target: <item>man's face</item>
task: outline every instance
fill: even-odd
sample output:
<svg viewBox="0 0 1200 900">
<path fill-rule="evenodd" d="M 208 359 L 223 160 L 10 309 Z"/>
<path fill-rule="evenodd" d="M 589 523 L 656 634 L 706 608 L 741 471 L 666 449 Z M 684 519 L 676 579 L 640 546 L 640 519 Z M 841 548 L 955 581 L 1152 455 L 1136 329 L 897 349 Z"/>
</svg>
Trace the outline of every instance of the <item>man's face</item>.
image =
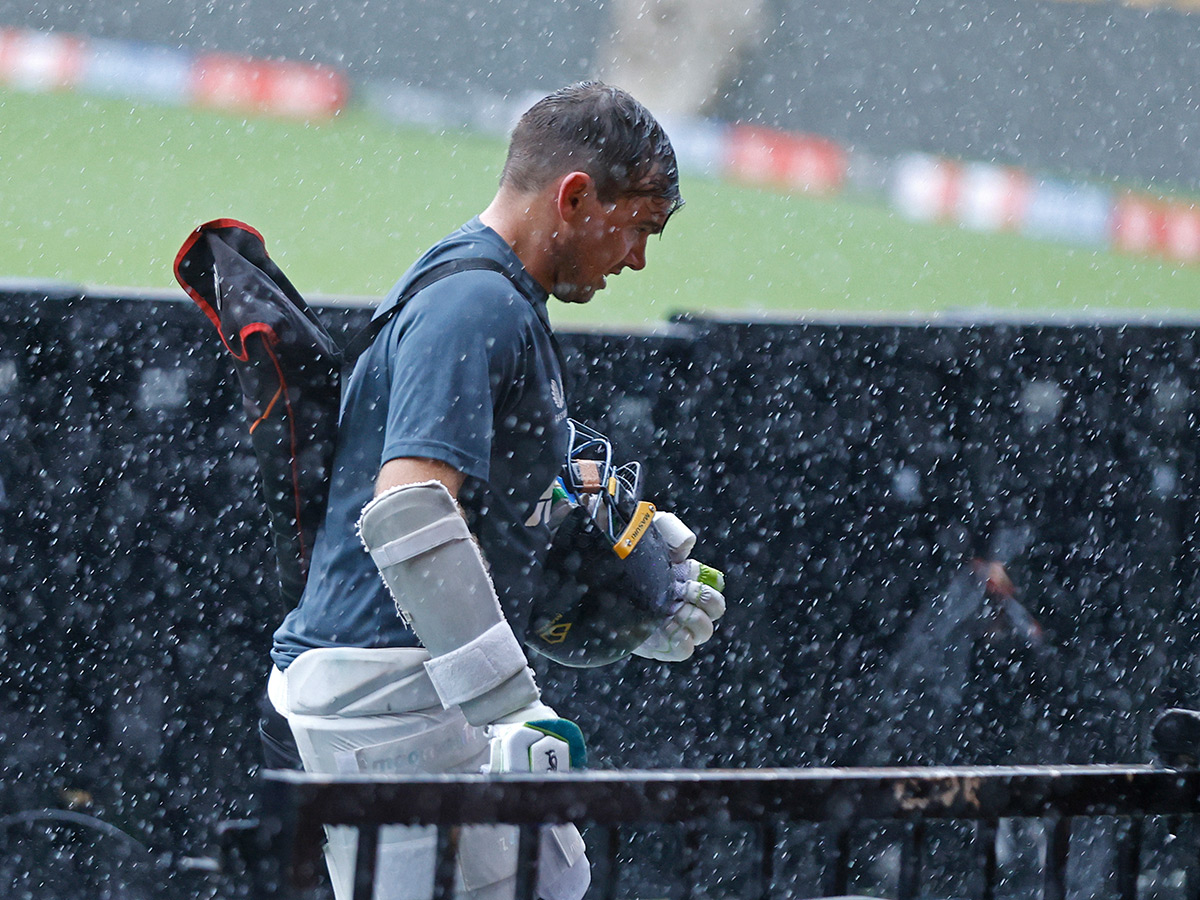
<svg viewBox="0 0 1200 900">
<path fill-rule="evenodd" d="M 606 286 L 606 277 L 618 274 L 626 268 L 641 270 L 646 265 L 646 244 L 649 236 L 661 233 L 672 208 L 670 202 L 662 198 L 640 195 L 623 196 L 612 203 L 603 203 L 590 193 L 581 200 L 580 214 L 564 241 L 560 255 L 556 282 L 552 293 L 562 301 L 570 303 L 585 303 Z"/>
</svg>

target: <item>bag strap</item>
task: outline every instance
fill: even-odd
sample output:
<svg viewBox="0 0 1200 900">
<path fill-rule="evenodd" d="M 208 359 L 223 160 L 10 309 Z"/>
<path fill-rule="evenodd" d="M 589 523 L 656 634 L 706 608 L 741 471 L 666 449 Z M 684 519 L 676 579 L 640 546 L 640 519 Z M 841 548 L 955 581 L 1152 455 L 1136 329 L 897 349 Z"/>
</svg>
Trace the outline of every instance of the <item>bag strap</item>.
<svg viewBox="0 0 1200 900">
<path fill-rule="evenodd" d="M 368 348 L 383 329 L 417 293 L 436 282 L 459 272 L 474 270 L 490 270 L 505 275 L 523 296 L 527 296 L 514 276 L 498 261 L 481 256 L 449 260 L 434 266 L 407 286 L 399 295 L 393 304 L 377 315 L 351 340 L 343 352 L 344 364 L 347 368 L 353 366 L 359 356 Z"/>
</svg>

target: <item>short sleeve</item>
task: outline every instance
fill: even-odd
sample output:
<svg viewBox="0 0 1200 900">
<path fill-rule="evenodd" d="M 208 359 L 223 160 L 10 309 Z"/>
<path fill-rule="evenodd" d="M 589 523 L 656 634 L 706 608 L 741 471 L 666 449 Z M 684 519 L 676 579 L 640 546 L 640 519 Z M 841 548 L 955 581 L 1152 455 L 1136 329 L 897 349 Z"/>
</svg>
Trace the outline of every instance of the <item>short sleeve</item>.
<svg viewBox="0 0 1200 900">
<path fill-rule="evenodd" d="M 533 313 L 529 302 L 514 292 L 504 276 L 482 271 L 454 275 L 423 290 L 379 336 L 386 351 L 389 403 L 381 463 L 408 455 L 442 460 L 467 475 L 487 481 L 497 409 L 502 408 L 509 393 L 520 389 L 521 361 L 528 344 L 528 329 Z"/>
</svg>

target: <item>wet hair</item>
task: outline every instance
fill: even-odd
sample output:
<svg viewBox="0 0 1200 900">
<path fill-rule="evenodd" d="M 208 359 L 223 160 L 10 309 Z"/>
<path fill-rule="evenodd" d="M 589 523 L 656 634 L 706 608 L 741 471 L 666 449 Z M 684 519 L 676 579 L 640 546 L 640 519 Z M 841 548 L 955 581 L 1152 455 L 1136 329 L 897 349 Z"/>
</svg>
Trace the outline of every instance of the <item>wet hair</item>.
<svg viewBox="0 0 1200 900">
<path fill-rule="evenodd" d="M 683 202 L 679 190 L 677 160 L 669 138 L 648 110 L 627 92 L 594 80 L 567 86 L 535 103 L 520 119 L 513 132 L 500 184 L 525 192 L 537 191 L 554 179 L 571 171 L 585 171 L 595 182 L 599 200 L 610 203 L 623 196 L 640 195 L 667 199 L 673 213 Z"/>
</svg>

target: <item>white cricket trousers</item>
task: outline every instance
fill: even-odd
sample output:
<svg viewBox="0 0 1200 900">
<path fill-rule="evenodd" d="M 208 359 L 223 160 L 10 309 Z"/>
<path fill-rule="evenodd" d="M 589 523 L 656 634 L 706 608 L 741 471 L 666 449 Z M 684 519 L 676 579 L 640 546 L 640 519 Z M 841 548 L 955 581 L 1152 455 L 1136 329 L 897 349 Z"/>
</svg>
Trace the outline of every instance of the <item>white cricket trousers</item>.
<svg viewBox="0 0 1200 900">
<path fill-rule="evenodd" d="M 488 761 L 489 744 L 483 729 L 471 726 L 458 708 L 444 709 L 423 667 L 429 653 L 419 648 L 325 648 L 305 651 L 284 671 L 272 669 L 267 690 L 273 707 L 289 721 L 306 772 L 326 774 L 405 774 L 477 773 Z M 513 900 L 518 830 L 511 826 L 475 826 L 461 830 L 455 896 L 467 900 Z M 436 830 L 432 827 L 386 826 L 380 830 L 375 887 L 375 900 L 431 900 L 436 852 Z M 537 893 L 548 900 L 579 900 L 591 879 L 582 839 L 572 825 L 541 828 Z M 352 900 L 357 836 L 354 828 L 340 826 L 327 828 L 326 857 L 336 900 Z"/>
</svg>

